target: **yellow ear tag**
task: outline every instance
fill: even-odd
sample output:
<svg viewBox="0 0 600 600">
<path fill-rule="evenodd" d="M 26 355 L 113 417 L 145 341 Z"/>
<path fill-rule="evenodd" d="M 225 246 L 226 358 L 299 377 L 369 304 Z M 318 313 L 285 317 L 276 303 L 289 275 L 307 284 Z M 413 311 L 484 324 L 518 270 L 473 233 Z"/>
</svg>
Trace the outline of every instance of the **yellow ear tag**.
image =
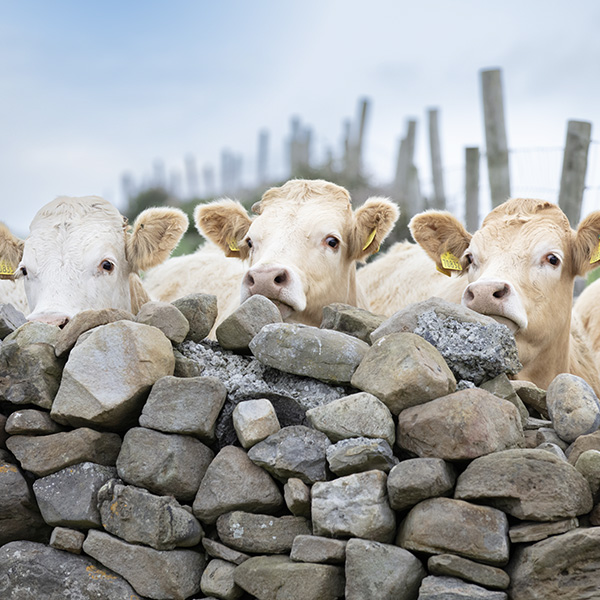
<svg viewBox="0 0 600 600">
<path fill-rule="evenodd" d="M 232 252 L 239 252 L 239 247 L 237 246 L 237 242 L 234 240 L 230 240 L 228 243 L 229 247 Z"/>
<path fill-rule="evenodd" d="M 440 256 L 441 261 L 443 269 L 458 271 L 462 271 L 462 267 L 458 258 L 450 252 L 448 251 Z"/>
<path fill-rule="evenodd" d="M 590 264 L 593 264 L 599 261 L 600 261 L 600 241 L 598 245 L 598 246 L 592 255 L 590 260 Z"/>
<path fill-rule="evenodd" d="M 13 279 L 14 275 L 14 270 L 8 262 L 0 260 L 0 279 Z"/>
<path fill-rule="evenodd" d="M 377 231 L 376 227 L 369 235 L 365 244 L 362 249 L 362 250 L 366 250 L 374 240 Z M 380 249 L 378 248 L 377 252 Z"/>
</svg>

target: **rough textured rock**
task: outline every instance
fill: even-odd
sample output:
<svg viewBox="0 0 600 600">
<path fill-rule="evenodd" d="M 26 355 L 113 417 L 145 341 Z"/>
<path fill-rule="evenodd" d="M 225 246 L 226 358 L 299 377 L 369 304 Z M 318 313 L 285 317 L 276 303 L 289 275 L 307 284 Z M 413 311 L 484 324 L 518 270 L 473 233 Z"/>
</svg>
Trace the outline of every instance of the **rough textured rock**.
<svg viewBox="0 0 600 600">
<path fill-rule="evenodd" d="M 213 457 L 213 452 L 198 440 L 189 436 L 161 433 L 140 427 L 129 430 L 123 440 L 123 445 L 116 462 L 119 477 L 127 483 L 139 487 L 144 487 L 153 493 L 160 495 L 173 495 L 178 501 L 187 502 L 193 500 L 203 477 Z"/>
<path fill-rule="evenodd" d="M 266 325 L 252 341 L 249 347 L 252 352 L 262 363 L 288 373 L 312 377 L 327 382 L 342 384 L 349 383 L 355 370 L 363 358 L 369 347 L 366 343 L 353 337 L 331 330 L 323 330 L 309 326 L 289 323 Z"/>
<path fill-rule="evenodd" d="M 81 554 L 83 543 L 86 535 L 82 532 L 74 529 L 59 527 L 55 527 L 52 532 L 49 543 L 51 547 L 59 550 L 63 550 L 75 554 Z"/>
<path fill-rule="evenodd" d="M 308 410 L 306 414 L 308 420 L 312 427 L 326 434 L 332 442 L 354 437 L 364 437 L 386 440 L 392 447 L 395 440 L 395 427 L 393 417 L 388 407 L 374 395 L 364 392 L 360 392 Z"/>
<path fill-rule="evenodd" d="M 261 600 L 336 600 L 344 597 L 344 570 L 340 567 L 329 565 L 318 565 L 292 561 L 288 557 L 280 556 L 261 556 L 252 558 L 237 567 L 234 573 L 234 580 L 240 587 Z"/>
<path fill-rule="evenodd" d="M 21 326 L 26 323 L 26 317 L 11 304 L 0 304 L 0 340 L 2 340 Z"/>
<path fill-rule="evenodd" d="M 522 424 L 525 428 L 526 423 L 529 418 L 529 413 L 524 403 L 516 392 L 511 382 L 505 373 L 501 373 L 492 379 L 483 382 L 479 387 L 495 395 L 512 403 L 518 409 Z"/>
<path fill-rule="evenodd" d="M 549 417 L 548 416 L 546 401 L 546 391 L 538 387 L 531 382 L 526 381 L 514 380 L 511 383 L 516 392 L 526 406 L 531 408 L 545 418 Z"/>
<path fill-rule="evenodd" d="M 435 498 L 424 501 L 413 507 L 402 523 L 398 534 L 397 545 L 412 551 L 433 554 L 454 554 L 496 566 L 504 566 L 509 560 L 508 523 L 506 515 L 499 510 L 484 506 L 478 506 L 464 501 L 445 498 Z"/>
<path fill-rule="evenodd" d="M 472 561 L 461 557 L 449 554 L 431 556 L 427 563 L 428 571 L 433 575 L 456 577 L 489 588 L 497 590 L 504 590 L 508 588 L 510 581 L 508 574 L 504 570 Z"/>
<path fill-rule="evenodd" d="M 301 479 L 295 478 L 289 478 L 284 485 L 284 500 L 289 511 L 295 516 L 302 516 L 308 518 L 311 516 L 311 506 L 310 489 Z"/>
<path fill-rule="evenodd" d="M 553 428 L 545 427 L 541 427 L 536 430 L 536 444 L 539 445 L 545 443 L 551 443 L 556 445 L 564 451 L 568 448 L 569 444 L 563 440 L 558 436 L 556 432 Z"/>
<path fill-rule="evenodd" d="M 351 380 L 352 386 L 377 396 L 395 416 L 408 407 L 423 404 L 433 399 L 452 393 L 456 388 L 456 381 L 445 361 L 437 350 L 420 336 L 410 333 L 395 333 L 378 338 L 368 351 L 353 375 Z"/>
<path fill-rule="evenodd" d="M 419 594 L 419 600 L 507 600 L 507 594 L 500 591 L 491 591 L 477 585 L 465 582 L 459 579 L 451 577 L 429 576 L 423 580 Z"/>
<path fill-rule="evenodd" d="M 345 571 L 346 577 L 345 600 L 372 600 L 376 598 L 380 600 L 413 600 L 417 598 L 419 586 L 426 573 L 420 561 L 413 554 L 396 546 L 355 538 L 348 540 L 346 548 L 346 564 Z"/>
<path fill-rule="evenodd" d="M 38 344 L 47 344 L 53 347 L 56 345 L 60 332 L 58 327 L 41 322 L 35 321 L 28 321 L 5 338 L 4 342 L 16 341 L 19 347 L 23 348 L 29 345 Z"/>
<path fill-rule="evenodd" d="M 330 482 L 318 482 L 313 485 L 311 511 L 315 535 L 347 537 L 358 537 L 388 543 L 392 540 L 395 530 L 396 518 L 388 503 L 386 485 L 387 475 L 380 471 L 371 471 L 342 477 Z"/>
<path fill-rule="evenodd" d="M 165 336 L 174 343 L 179 343 L 185 340 L 190 328 L 189 323 L 183 314 L 172 304 L 165 302 L 151 301 L 145 303 L 141 308 L 135 317 L 137 322 L 155 327 L 162 331 Z"/>
<path fill-rule="evenodd" d="M 238 438 L 242 446 L 247 449 L 271 435 L 277 433 L 281 427 L 275 411 L 271 402 L 266 399 L 258 399 L 241 402 L 235 407 L 232 415 L 234 427 Z"/>
<path fill-rule="evenodd" d="M 398 420 L 397 445 L 422 457 L 442 458 L 446 460 L 461 460 L 470 459 L 509 448 L 518 447 L 524 443 L 520 417 L 516 408 L 510 402 L 500 399 L 488 392 L 478 389 L 466 389 L 432 401 L 426 404 L 409 408 L 401 413 Z"/>
<path fill-rule="evenodd" d="M 248 453 L 248 457 L 256 464 L 266 470 L 278 479 L 284 482 L 290 477 L 298 477 L 306 483 L 313 483 L 317 481 L 323 481 L 327 479 L 326 463 L 326 450 L 331 444 L 326 435 L 320 432 L 304 426 L 293 426 L 284 428 L 252 447 Z"/>
<path fill-rule="evenodd" d="M 91 429 L 82 427 L 71 431 L 42 436 L 11 436 L 7 441 L 7 447 L 15 456 L 24 469 L 33 473 L 39 477 L 45 476 L 72 465 L 85 462 L 91 462 L 109 466 L 114 466 L 121 447 L 121 439 L 119 435 L 114 433 L 101 433 Z"/>
<path fill-rule="evenodd" d="M 339 476 L 377 469 L 387 473 L 398 462 L 387 441 L 360 437 L 340 441 L 328 447 L 326 451 L 327 462 L 331 471 Z"/>
<path fill-rule="evenodd" d="M 589 450 L 582 453 L 577 460 L 574 467 L 585 477 L 590 487 L 594 501 L 598 500 L 600 488 L 600 451 L 594 450 Z"/>
<path fill-rule="evenodd" d="M 495 453 L 474 460 L 458 478 L 455 493 L 455 498 L 486 503 L 522 520 L 549 521 L 573 517 L 589 512 L 592 508 L 592 496 L 587 481 L 577 470 L 566 462 L 543 450 L 531 449 L 518 449 Z"/>
<path fill-rule="evenodd" d="M 241 564 L 250 557 L 246 554 L 230 548 L 214 540 L 204 537 L 202 540 L 202 544 L 208 555 L 214 558 L 218 558 L 237 565 Z"/>
<path fill-rule="evenodd" d="M 581 454 L 588 450 L 600 450 L 600 431 L 595 432 L 587 435 L 583 435 L 578 438 L 566 449 L 565 453 L 570 464 L 574 465 Z"/>
<path fill-rule="evenodd" d="M 565 441 L 570 443 L 574 441 L 580 436 L 592 433 L 600 427 L 600 404 L 596 395 L 590 385 L 580 377 L 565 372 L 556 376 L 549 386 L 546 397 L 549 416 L 559 437 Z"/>
<path fill-rule="evenodd" d="M 267 513 L 276 512 L 283 504 L 283 499 L 278 487 L 268 473 L 254 464 L 242 449 L 232 446 L 226 446 L 216 456 L 207 469 L 199 487 L 193 506 L 194 513 L 202 522 L 213 523 L 222 514 L 236 510 Z"/>
<path fill-rule="evenodd" d="M 141 488 L 126 486 L 113 479 L 105 484 L 97 493 L 97 503 L 102 525 L 106 531 L 128 542 L 146 544 L 158 550 L 171 550 L 178 546 L 189 547 L 197 545 L 203 536 L 203 530 L 198 521 L 171 496 L 156 496 Z"/>
<path fill-rule="evenodd" d="M 167 376 L 161 378 L 154 384 L 140 415 L 139 422 L 140 426 L 168 433 L 176 433 L 192 435 L 207 443 L 212 443 L 215 439 L 214 429 L 219 413 L 225 402 L 227 393 L 225 386 L 216 377 L 204 377 L 182 378 Z"/>
<path fill-rule="evenodd" d="M 573 518 L 550 522 L 522 522 L 510 528 L 509 533 L 509 537 L 512 543 L 527 543 L 536 542 L 545 539 L 550 536 L 568 532 L 578 527 L 579 523 L 578 518 Z"/>
<path fill-rule="evenodd" d="M 189 330 L 186 338 L 194 342 L 199 342 L 206 338 L 211 330 L 217 318 L 217 301 L 215 296 L 207 294 L 198 293 L 182 297 L 176 300 L 172 303 L 184 316 L 187 320 L 189 324 Z"/>
<path fill-rule="evenodd" d="M 127 543 L 111 535 L 95 530 L 90 530 L 83 544 L 84 551 L 110 569 L 124 577 L 134 588 L 139 595 L 158 600 L 166 598 L 176 600 L 185 600 L 200 590 L 200 579 L 205 566 L 205 559 L 203 554 L 190 550 L 159 551 L 149 547 Z"/>
<path fill-rule="evenodd" d="M 101 600 L 132 599 L 138 597 L 131 585 L 124 579 L 89 557 L 79 556 L 38 543 L 23 541 L 15 541 L 0 548 L 0 596 L 5 600 L 27 600 L 31 599 L 62 600 L 69 598 L 80 600 Z"/>
<path fill-rule="evenodd" d="M 94 329 L 73 348 L 63 372 L 61 383 L 52 407 L 51 417 L 60 423 L 81 426 L 91 425 L 118 429 L 136 418 L 151 387 L 161 377 L 174 374 L 174 359 L 171 344 L 164 334 L 154 327 L 128 321 L 118 321 Z"/>
<path fill-rule="evenodd" d="M 357 338 L 370 344 L 370 334 L 384 322 L 385 318 L 360 308 L 340 303 L 334 303 L 323 308 L 323 317 L 320 327 L 324 329 L 329 329 L 341 332 Z"/>
<path fill-rule="evenodd" d="M 209 562 L 203 573 L 201 581 L 201 589 L 204 594 L 213 595 L 222 600 L 235 600 L 243 595 L 244 591 L 235 584 L 233 576 L 236 565 L 219 559 L 214 559 Z"/>
<path fill-rule="evenodd" d="M 60 432 L 62 429 L 58 424 L 53 421 L 47 412 L 33 409 L 23 409 L 12 413 L 6 421 L 4 428 L 7 434 L 12 435 L 46 435 Z"/>
<path fill-rule="evenodd" d="M 335 564 L 344 564 L 346 556 L 346 542 L 341 540 L 337 540 L 319 536 L 309 535 L 298 535 L 294 540 L 290 554 L 290 558 L 295 561 L 312 563 Z"/>
</svg>

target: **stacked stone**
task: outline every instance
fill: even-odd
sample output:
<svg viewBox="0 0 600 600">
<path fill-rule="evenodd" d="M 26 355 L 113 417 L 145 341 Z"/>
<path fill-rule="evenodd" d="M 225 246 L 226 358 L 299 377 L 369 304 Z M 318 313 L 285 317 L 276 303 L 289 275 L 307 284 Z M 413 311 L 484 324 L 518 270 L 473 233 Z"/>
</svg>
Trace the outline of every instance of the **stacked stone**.
<svg viewBox="0 0 600 600">
<path fill-rule="evenodd" d="M 520 370 L 514 340 L 506 327 L 471 311 L 433 299 L 399 312 L 388 321 L 354 308 L 334 304 L 325 310 L 323 329 L 283 323 L 269 301 L 256 296 L 216 330 L 219 344 L 204 341 L 216 318 L 215 298 L 198 294 L 173 304 L 148 303 L 136 317 L 120 311 L 85 311 L 63 328 L 24 322 L 9 306 L 0 310 L 0 598 L 136 599 L 389 600 L 584 598 L 600 587 L 600 575 L 595 567 L 600 556 L 600 405 L 589 385 L 575 376 L 560 374 L 546 390 L 507 378 Z"/>
</svg>

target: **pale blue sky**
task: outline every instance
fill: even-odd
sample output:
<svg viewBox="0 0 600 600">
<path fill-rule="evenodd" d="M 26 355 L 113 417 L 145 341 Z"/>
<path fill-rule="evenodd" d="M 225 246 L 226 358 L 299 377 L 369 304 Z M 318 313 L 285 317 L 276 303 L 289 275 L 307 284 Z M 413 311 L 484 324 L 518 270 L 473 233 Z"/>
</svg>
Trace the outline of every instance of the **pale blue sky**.
<svg viewBox="0 0 600 600">
<path fill-rule="evenodd" d="M 567 118 L 593 121 L 592 137 L 600 141 L 600 3 L 595 0 L 505 0 L 496 3 L 483 0 L 366 0 L 218 0 L 157 0 L 85 2 L 78 0 L 0 0 L 0 219 L 23 236 L 36 210 L 57 195 L 99 194 L 121 204 L 120 176 L 127 169 L 137 181 L 150 176 L 153 160 L 163 158 L 169 170 L 183 168 L 183 156 L 192 152 L 200 165 L 218 166 L 221 149 L 225 147 L 244 155 L 246 183 L 254 180 L 258 131 L 265 126 L 271 132 L 271 173 L 283 173 L 282 150 L 292 114 L 314 129 L 317 155 L 328 145 L 339 151 L 344 118 L 355 118 L 359 97 L 370 97 L 372 106 L 366 141 L 366 166 L 379 182 L 393 177 L 398 143 L 409 117 L 419 118 L 417 162 L 424 180 L 430 178 L 426 139 L 426 110 L 433 105 L 440 108 L 443 159 L 448 169 L 461 167 L 465 145 L 484 145 L 478 70 L 498 66 L 503 68 L 509 145 L 513 148 L 560 147 L 564 142 Z"/>
</svg>

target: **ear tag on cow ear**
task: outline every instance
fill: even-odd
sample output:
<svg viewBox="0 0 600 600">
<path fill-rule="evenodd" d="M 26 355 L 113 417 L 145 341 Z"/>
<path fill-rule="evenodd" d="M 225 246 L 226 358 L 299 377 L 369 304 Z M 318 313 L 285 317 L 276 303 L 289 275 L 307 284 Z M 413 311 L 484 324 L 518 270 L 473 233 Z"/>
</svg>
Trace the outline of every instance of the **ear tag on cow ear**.
<svg viewBox="0 0 600 600">
<path fill-rule="evenodd" d="M 590 260 L 590 264 L 593 264 L 599 261 L 600 261 L 600 241 L 597 247 L 593 253 Z"/>
<path fill-rule="evenodd" d="M 0 279 L 14 279 L 14 270 L 10 264 L 6 261 L 0 260 Z"/>
<path fill-rule="evenodd" d="M 377 231 L 376 227 L 369 235 L 365 244 L 361 250 L 365 250 L 370 246 L 374 239 L 377 232 Z M 379 250 L 379 246 L 376 251 L 377 253 Z"/>
<path fill-rule="evenodd" d="M 454 255 L 451 252 L 447 251 L 440 256 L 442 267 L 447 270 L 462 271 L 462 267 L 458 258 Z"/>
<path fill-rule="evenodd" d="M 234 240 L 230 240 L 229 242 L 228 240 L 228 245 L 231 251 L 234 252 L 239 252 L 239 248 L 236 241 Z"/>
</svg>

